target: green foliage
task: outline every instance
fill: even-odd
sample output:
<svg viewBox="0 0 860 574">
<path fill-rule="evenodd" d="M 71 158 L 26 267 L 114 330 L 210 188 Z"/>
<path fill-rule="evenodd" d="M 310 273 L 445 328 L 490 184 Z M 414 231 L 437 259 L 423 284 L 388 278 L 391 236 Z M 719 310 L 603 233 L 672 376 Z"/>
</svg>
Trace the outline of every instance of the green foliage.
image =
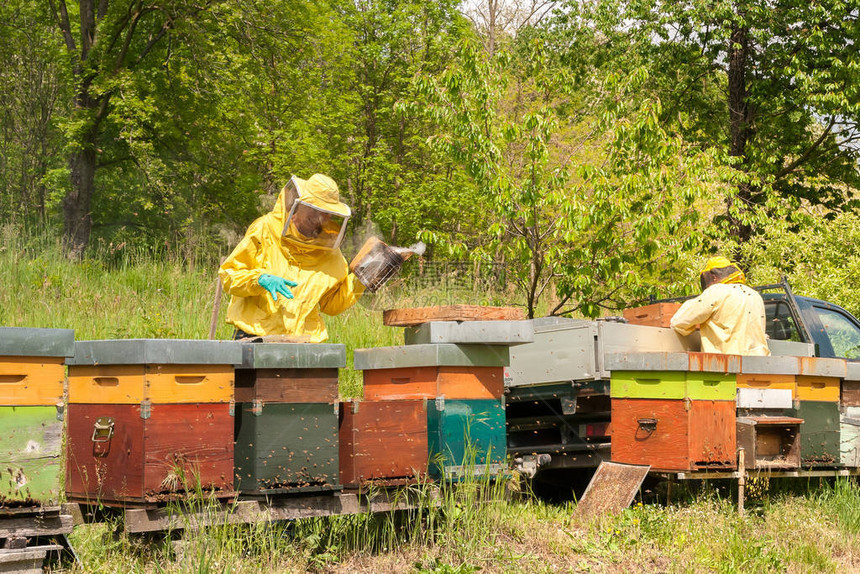
<svg viewBox="0 0 860 574">
<path fill-rule="evenodd" d="M 785 274 L 796 293 L 826 300 L 839 304 L 856 316 L 860 313 L 860 294 L 855 286 L 860 268 L 860 257 L 855 246 L 860 245 L 860 216 L 852 212 L 838 214 L 831 220 L 823 216 L 822 209 L 814 209 L 796 202 L 780 207 L 788 212 L 784 218 L 774 218 L 764 227 L 761 235 L 741 248 L 750 265 L 751 274 L 756 283 L 778 282 Z"/>
<path fill-rule="evenodd" d="M 714 165 L 710 155 L 691 150 L 681 139 L 666 132 L 659 122 L 659 100 L 638 101 L 632 96 L 648 76 L 644 68 L 608 76 L 597 86 L 579 86 L 565 65 L 552 57 L 539 36 L 514 54 L 498 50 L 491 58 L 468 42 L 460 49 L 460 64 L 435 77 L 426 75 L 417 79 L 417 90 L 434 105 L 423 111 L 446 130 L 432 139 L 434 146 L 464 165 L 477 185 L 482 203 L 492 206 L 494 221 L 488 232 L 472 240 L 474 257 L 504 262 L 513 270 L 513 280 L 524 297 L 529 316 L 534 316 L 541 296 L 555 289 L 551 315 L 577 311 L 587 316 L 598 316 L 603 308 L 616 309 L 652 290 L 641 282 L 641 273 L 673 267 L 665 261 L 697 247 L 699 238 L 692 231 L 699 218 L 694 206 Z"/>
<path fill-rule="evenodd" d="M 56 121 L 65 108 L 65 101 L 69 95 L 68 78 L 64 73 L 64 64 L 48 20 L 44 3 L 24 2 L 4 2 L 0 8 L 0 220 L 41 227 L 55 219 L 58 201 L 63 195 L 58 186 L 68 185 L 67 174 L 61 154 L 63 143 Z"/>
<path fill-rule="evenodd" d="M 702 146 L 723 150 L 723 165 L 732 165 L 738 172 L 735 182 L 739 195 L 726 197 L 725 233 L 747 239 L 765 229 L 757 210 L 763 210 L 769 221 L 781 214 L 769 210 L 772 194 L 822 205 L 834 211 L 858 206 L 851 192 L 860 182 L 856 168 L 860 152 L 857 145 L 860 104 L 858 56 L 854 46 L 860 37 L 857 12 L 844 0 L 769 3 L 756 0 L 678 3 L 659 0 L 637 0 L 625 3 L 609 0 L 596 3 L 570 2 L 570 12 L 558 22 L 561 37 L 566 39 L 570 59 L 581 53 L 579 39 L 590 38 L 595 49 L 586 57 L 608 72 L 644 66 L 652 73 L 642 92 L 653 94 L 665 103 L 660 118 L 667 128 Z"/>
</svg>

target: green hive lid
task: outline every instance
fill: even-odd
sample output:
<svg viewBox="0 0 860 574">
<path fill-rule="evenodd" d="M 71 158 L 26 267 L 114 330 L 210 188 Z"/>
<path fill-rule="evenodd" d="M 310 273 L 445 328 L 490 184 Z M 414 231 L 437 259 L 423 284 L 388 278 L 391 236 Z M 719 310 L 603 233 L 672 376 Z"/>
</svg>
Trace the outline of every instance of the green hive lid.
<svg viewBox="0 0 860 574">
<path fill-rule="evenodd" d="M 500 346 L 469 344 L 419 344 L 415 345 L 356 349 L 354 355 L 354 369 L 361 370 L 438 366 L 504 367 L 509 365 L 509 356 L 508 347 Z"/>
<path fill-rule="evenodd" d="M 0 327 L 0 355 L 7 356 L 71 357 L 74 353 L 74 330 L 67 329 L 28 328 L 11 327 Z"/>
<path fill-rule="evenodd" d="M 126 339 L 124 340 L 100 340 L 76 342 L 74 356 L 66 364 L 79 366 L 90 365 L 168 364 L 197 364 L 242 365 L 242 344 L 234 341 L 164 339 Z"/>
<path fill-rule="evenodd" d="M 262 343 L 244 343 L 242 367 L 254 369 L 300 368 L 344 368 L 346 364 L 346 355 L 345 344 L 299 343 Z"/>
</svg>

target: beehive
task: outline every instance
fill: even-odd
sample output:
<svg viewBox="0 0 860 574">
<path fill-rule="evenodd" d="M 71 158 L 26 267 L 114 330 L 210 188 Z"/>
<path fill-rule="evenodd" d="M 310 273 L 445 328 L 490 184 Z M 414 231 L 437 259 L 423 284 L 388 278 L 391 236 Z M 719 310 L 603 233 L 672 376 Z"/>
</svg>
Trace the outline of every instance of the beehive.
<svg viewBox="0 0 860 574">
<path fill-rule="evenodd" d="M 338 487 L 338 403 L 273 403 L 254 402 L 236 404 L 235 487 L 242 492 L 331 490 Z"/>
<path fill-rule="evenodd" d="M 359 486 L 373 480 L 385 484 L 393 484 L 411 481 L 426 476 L 428 468 L 427 400 L 414 400 L 370 401 L 352 401 L 341 403 L 341 415 L 339 429 L 340 451 L 340 478 L 343 485 Z"/>
<path fill-rule="evenodd" d="M 736 466 L 735 452 L 736 448 L 735 401 L 646 399 L 628 398 L 618 399 L 612 398 L 611 452 L 613 461 L 634 464 L 648 464 L 655 470 L 680 471 L 711 469 L 730 469 Z"/>
<path fill-rule="evenodd" d="M 842 450 L 841 424 L 839 407 L 841 380 L 847 376 L 847 365 L 845 360 L 839 359 L 808 357 L 800 357 L 799 374 L 797 378 L 797 399 L 794 408 L 787 410 L 785 414 L 803 419 L 800 429 L 801 439 L 800 443 L 801 465 L 805 467 L 830 468 L 841 466 Z"/>
<path fill-rule="evenodd" d="M 237 489 L 247 494 L 339 489 L 338 396 L 338 368 L 345 366 L 345 346 L 329 344 L 253 343 L 244 345 L 243 364 L 236 371 L 236 418 L 235 473 Z"/>
<path fill-rule="evenodd" d="M 228 491 L 233 487 L 233 436 L 234 432 L 233 367 L 242 363 L 242 346 L 234 341 L 140 340 L 86 341 L 75 343 L 75 356 L 70 359 L 66 491 L 70 500 L 122 505 L 159 501 L 171 495 L 198 488 Z"/>
<path fill-rule="evenodd" d="M 355 368 L 364 371 L 364 400 L 433 399 L 441 396 L 454 399 L 500 399 L 504 391 L 504 368 L 509 362 L 508 347 L 461 344 L 418 344 L 405 346 L 355 350 Z"/>
<path fill-rule="evenodd" d="M 804 421 L 798 418 L 774 415 L 741 416 L 737 420 L 737 443 L 739 448 L 743 448 L 745 452 L 745 468 L 749 469 L 772 470 L 788 470 L 800 467 L 801 461 L 800 426 Z"/>
<path fill-rule="evenodd" d="M 58 502 L 61 488 L 60 469 L 64 404 L 65 357 L 73 355 L 74 332 L 70 330 L 0 327 L 0 499 L 17 502 L 30 501 L 35 504 L 50 504 Z"/>
<path fill-rule="evenodd" d="M 467 477 L 496 476 L 505 469 L 506 451 L 505 413 L 503 404 L 497 400 L 455 400 L 440 398 L 427 402 L 428 451 L 431 475 L 437 478 L 460 479 Z"/>
</svg>

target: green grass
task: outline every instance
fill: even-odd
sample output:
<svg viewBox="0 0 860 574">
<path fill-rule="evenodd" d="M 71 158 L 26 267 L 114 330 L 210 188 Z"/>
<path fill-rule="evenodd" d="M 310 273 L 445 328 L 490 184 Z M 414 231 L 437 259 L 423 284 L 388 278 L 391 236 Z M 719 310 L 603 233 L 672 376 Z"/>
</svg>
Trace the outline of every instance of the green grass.
<svg viewBox="0 0 860 574">
<path fill-rule="evenodd" d="M 119 521 L 77 527 L 71 537 L 87 572 L 169 573 L 180 572 L 418 572 L 449 573 L 500 572 L 855 572 L 860 561 L 860 488 L 853 482 L 807 483 L 796 489 L 761 488 L 748 515 L 739 518 L 731 502 L 712 490 L 671 506 L 637 505 L 616 516 L 585 523 L 575 518 L 572 505 L 547 505 L 524 493 L 511 497 L 505 488 L 520 486 L 516 481 L 464 481 L 441 491 L 439 507 L 428 504 L 429 486 L 413 487 L 425 502 L 417 511 L 307 519 L 285 524 L 221 525 L 183 533 L 181 546 L 164 537 L 135 537 L 124 534 Z M 208 260 L 184 261 L 108 246 L 80 264 L 64 260 L 54 240 L 24 240 L 9 227 L 0 230 L 0 325 L 75 329 L 77 339 L 128 337 L 207 338 L 213 303 L 217 254 Z M 403 330 L 383 327 L 380 310 L 386 306 L 436 304 L 450 302 L 503 303 L 485 294 L 449 293 L 442 297 L 420 289 L 386 302 L 370 298 L 341 316 L 326 319 L 332 341 L 347 345 L 349 366 L 354 348 L 400 344 Z M 346 397 L 361 395 L 361 375 L 348 368 L 341 372 L 341 394 Z M 223 322 L 226 296 L 222 305 L 217 337 L 229 338 L 232 330 Z"/>
<path fill-rule="evenodd" d="M 134 538 L 120 532 L 119 522 L 78 527 L 71 538 L 88 572 L 289 572 L 312 571 L 355 572 L 633 572 L 854 572 L 860 556 L 860 538 L 845 519 L 860 510 L 860 491 L 854 483 L 839 483 L 801 495 L 780 495 L 744 517 L 737 516 L 733 503 L 712 493 L 672 506 L 637 504 L 616 516 L 586 522 L 574 517 L 574 505 L 547 505 L 528 496 L 505 496 L 505 484 L 474 480 L 442 488 L 438 506 L 429 505 L 430 486 L 410 487 L 424 499 L 419 509 L 407 512 L 353 515 L 300 520 L 290 523 L 217 526 L 183 533 L 181 546 L 164 538 Z"/>
</svg>

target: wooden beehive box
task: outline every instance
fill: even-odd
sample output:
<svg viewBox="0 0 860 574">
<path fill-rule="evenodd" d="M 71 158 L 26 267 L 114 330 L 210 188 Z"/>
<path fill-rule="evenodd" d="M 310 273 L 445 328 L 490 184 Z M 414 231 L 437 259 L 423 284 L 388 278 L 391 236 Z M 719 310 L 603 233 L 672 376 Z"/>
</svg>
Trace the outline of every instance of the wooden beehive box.
<svg viewBox="0 0 860 574">
<path fill-rule="evenodd" d="M 30 501 L 41 504 L 52 504 L 59 502 L 61 489 L 60 470 L 63 425 L 62 412 L 55 406 L 0 406 L 0 507 L 7 501 Z"/>
<path fill-rule="evenodd" d="M 611 452 L 613 461 L 634 464 L 649 464 L 654 470 L 681 471 L 712 469 L 731 469 L 736 467 L 736 436 L 735 421 L 736 417 L 734 401 L 647 399 L 634 398 L 612 398 Z"/>
<path fill-rule="evenodd" d="M 801 465 L 805 467 L 828 468 L 841 466 L 841 456 L 842 451 L 840 429 L 841 423 L 838 402 L 816 401 L 796 401 L 796 407 L 785 411 L 786 416 L 796 417 L 803 420 L 800 429 L 800 443 Z"/>
<path fill-rule="evenodd" d="M 459 479 L 468 477 L 495 476 L 504 471 L 506 458 L 505 410 L 501 401 L 489 399 L 473 400 L 453 400 L 441 398 L 427 402 L 428 443 L 431 474 L 436 478 Z"/>
<path fill-rule="evenodd" d="M 672 317 L 680 307 L 682 303 L 672 302 L 666 302 L 664 303 L 657 303 L 623 310 L 623 317 L 631 324 L 646 326 L 669 328 Z"/>
<path fill-rule="evenodd" d="M 257 401 L 249 403 L 236 403 L 235 487 L 242 492 L 265 492 L 269 493 L 329 490 L 338 488 L 339 481 L 338 407 L 337 403 L 267 403 Z"/>
<path fill-rule="evenodd" d="M 61 489 L 60 470 L 64 405 L 65 358 L 73 354 L 74 330 L 0 327 L 0 508 L 7 501 L 19 504 L 28 502 L 35 505 L 52 504 L 58 501 Z"/>
<path fill-rule="evenodd" d="M 358 486 L 371 481 L 387 484 L 403 483 L 425 476 L 428 469 L 428 447 L 427 402 L 423 400 L 400 400 L 396 401 L 352 401 L 341 404 L 339 433 L 340 449 L 340 480 L 343 485 Z"/>
<path fill-rule="evenodd" d="M 846 374 L 841 386 L 841 398 L 840 402 L 843 407 L 860 407 L 860 362 L 852 362 L 846 363 Z"/>
<path fill-rule="evenodd" d="M 65 358 L 73 355 L 74 331 L 62 329 L 44 329 L 0 327 L 0 406 L 54 406 L 63 401 L 63 387 L 65 376 Z"/>
<path fill-rule="evenodd" d="M 190 340 L 130 339 L 126 340 L 80 341 L 75 343 L 75 355 L 69 362 L 69 401 L 73 403 L 94 404 L 139 404 L 147 400 L 150 404 L 207 403 L 229 402 L 233 399 L 234 367 L 242 364 L 242 345 L 238 342 Z"/>
<path fill-rule="evenodd" d="M 846 380 L 842 382 L 841 391 L 841 397 L 840 402 L 843 406 L 860 407 L 860 381 L 852 381 Z"/>
<path fill-rule="evenodd" d="M 842 465 L 851 468 L 860 467 L 860 406 L 841 407 L 840 424 L 840 430 L 841 454 L 840 458 Z"/>
<path fill-rule="evenodd" d="M 832 377 L 813 376 L 799 375 L 796 382 L 797 388 L 796 396 L 799 401 L 814 401 L 839 403 L 840 399 L 841 379 Z"/>
<path fill-rule="evenodd" d="M 500 399 L 504 392 L 504 368 L 509 362 L 508 347 L 470 344 L 418 344 L 398 347 L 389 347 L 355 350 L 355 368 L 364 371 L 364 400 L 421 399 L 425 398 L 434 399 L 441 396 L 454 399 Z"/>
<path fill-rule="evenodd" d="M 738 388 L 754 389 L 761 390 L 788 390 L 792 393 L 792 398 L 797 398 L 797 376 L 786 374 L 752 374 L 742 373 L 737 375 L 737 384 Z"/>
<path fill-rule="evenodd" d="M 249 403 L 254 401 L 300 403 L 335 403 L 338 399 L 338 369 L 346 365 L 345 345 L 326 344 L 254 343 L 244 345 L 242 366 L 236 369 L 235 398 L 237 402 Z"/>
<path fill-rule="evenodd" d="M 148 413 L 139 405 L 117 404 L 70 404 L 68 410 L 66 474 L 66 494 L 69 500 L 94 504 L 119 505 L 160 502 L 175 494 L 198 489 L 231 491 L 233 483 L 233 405 L 228 403 L 152 405 Z"/>
<path fill-rule="evenodd" d="M 444 397 L 458 399 L 500 399 L 504 392 L 504 367 L 405 367 L 407 368 L 370 370 L 364 371 L 364 400 L 375 400 L 411 399 Z"/>
<path fill-rule="evenodd" d="M 797 376 L 801 374 L 800 367 L 800 358 L 795 356 L 742 356 L 741 370 L 737 377 L 737 387 L 761 390 L 791 390 L 792 398 L 797 399 Z"/>
<path fill-rule="evenodd" d="M 66 449 L 66 492 L 70 500 L 119 504 L 156 502 L 191 488 L 233 490 L 233 436 L 234 432 L 233 367 L 242 363 L 242 348 L 240 343 L 213 341 L 151 340 L 125 340 L 121 341 L 84 341 L 75 344 L 75 356 L 70 360 L 69 377 L 68 433 Z"/>
<path fill-rule="evenodd" d="M 736 392 L 735 374 L 703 372 L 663 371 L 622 371 L 612 370 L 610 393 L 613 398 L 630 398 L 680 400 L 684 399 L 721 401 L 734 399 Z"/>
<path fill-rule="evenodd" d="M 792 417 L 759 415 L 741 417 L 737 418 L 737 446 L 745 450 L 745 468 L 750 469 L 788 470 L 799 468 L 801 463 L 800 426 L 804 420 Z"/>
</svg>

